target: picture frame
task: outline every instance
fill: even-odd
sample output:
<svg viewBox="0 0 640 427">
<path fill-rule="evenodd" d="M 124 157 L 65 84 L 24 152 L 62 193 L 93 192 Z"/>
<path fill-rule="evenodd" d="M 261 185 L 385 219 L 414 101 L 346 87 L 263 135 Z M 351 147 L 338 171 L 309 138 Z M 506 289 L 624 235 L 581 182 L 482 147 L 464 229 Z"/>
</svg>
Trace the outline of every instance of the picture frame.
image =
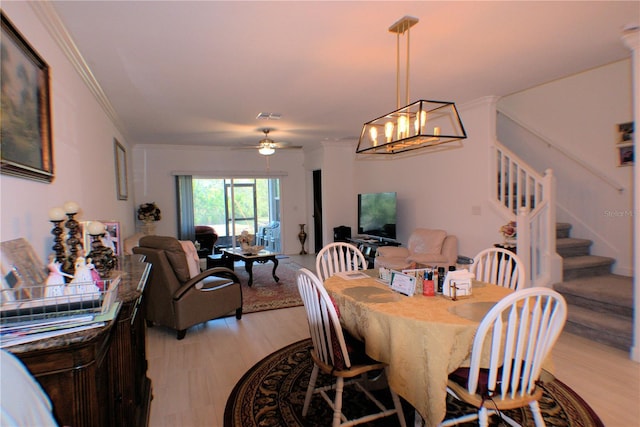
<svg viewBox="0 0 640 427">
<path fill-rule="evenodd" d="M 41 291 L 47 279 L 47 272 L 44 265 L 35 252 L 33 248 L 25 238 L 19 238 L 18 239 L 6 241 L 0 243 L 0 306 L 15 301 L 21 301 L 40 297 L 43 295 L 34 295 L 33 292 Z"/>
<path fill-rule="evenodd" d="M 2 149 L 0 157 L 0 173 L 43 182 L 50 183 L 54 178 L 53 146 L 51 126 L 50 81 L 50 67 L 18 31 L 4 13 L 0 13 L 1 23 L 0 47 L 3 53 L 2 64 L 3 82 L 0 92 L 2 111 L 0 126 L 2 130 Z"/>
<path fill-rule="evenodd" d="M 115 164 L 116 182 L 117 200 L 128 200 L 128 189 L 127 168 L 126 149 L 118 140 L 114 138 L 114 152 Z"/>
<path fill-rule="evenodd" d="M 618 166 L 632 166 L 634 163 L 634 144 L 622 144 L 615 147 L 617 148 Z"/>
<path fill-rule="evenodd" d="M 412 296 L 415 294 L 416 286 L 416 277 L 415 275 L 400 273 L 392 270 L 390 284 L 391 289 L 407 296 Z"/>
<path fill-rule="evenodd" d="M 102 240 L 104 246 L 112 248 L 115 256 L 120 256 L 122 253 L 120 226 L 120 223 L 117 221 L 100 221 L 105 225 L 106 229 L 105 238 L 104 236 Z"/>
<path fill-rule="evenodd" d="M 617 144 L 621 145 L 634 144 L 634 122 L 627 122 L 625 123 L 621 123 L 617 125 L 618 129 L 618 133 L 619 137 L 618 136 Z"/>
<path fill-rule="evenodd" d="M 79 226 L 82 237 L 82 242 L 84 250 L 84 256 L 88 256 L 91 251 L 91 236 L 88 232 L 90 222 L 98 221 L 102 223 L 106 229 L 105 237 L 104 235 L 101 240 L 104 246 L 112 249 L 115 256 L 120 256 L 122 251 L 121 245 L 120 222 L 111 220 L 95 220 L 91 221 L 80 221 Z"/>
<path fill-rule="evenodd" d="M 81 237 L 81 241 L 82 251 L 81 256 L 86 257 L 91 250 L 91 237 L 88 231 L 90 225 L 92 221 L 78 221 L 78 232 Z"/>
</svg>

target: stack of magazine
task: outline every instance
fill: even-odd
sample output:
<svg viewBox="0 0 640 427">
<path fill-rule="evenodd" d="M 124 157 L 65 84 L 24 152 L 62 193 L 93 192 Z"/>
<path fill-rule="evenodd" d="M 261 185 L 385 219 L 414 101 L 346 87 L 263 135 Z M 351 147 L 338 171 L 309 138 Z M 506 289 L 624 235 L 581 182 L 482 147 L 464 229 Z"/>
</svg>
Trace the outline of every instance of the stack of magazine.
<svg viewBox="0 0 640 427">
<path fill-rule="evenodd" d="M 0 308 L 0 348 L 9 347 L 95 328 L 101 327 L 114 318 L 120 303 L 115 301 L 120 280 L 119 276 L 112 280 L 104 280 L 104 290 L 99 292 L 83 293 L 76 293 L 52 297 L 43 297 L 44 291 L 35 287 L 22 287 L 20 295 L 29 295 L 30 299 L 14 298 L 11 302 L 4 298 L 4 302 Z"/>
</svg>

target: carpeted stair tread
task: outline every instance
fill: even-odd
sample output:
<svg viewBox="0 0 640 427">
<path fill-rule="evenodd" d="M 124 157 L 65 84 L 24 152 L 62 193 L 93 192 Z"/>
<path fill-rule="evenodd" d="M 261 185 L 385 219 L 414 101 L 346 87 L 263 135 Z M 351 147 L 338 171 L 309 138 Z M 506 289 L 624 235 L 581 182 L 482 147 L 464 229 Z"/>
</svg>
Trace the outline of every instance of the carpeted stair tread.
<svg viewBox="0 0 640 427">
<path fill-rule="evenodd" d="M 610 274 L 599 276 L 585 277 L 554 284 L 553 288 L 565 296 L 564 298 L 579 297 L 585 300 L 590 300 L 614 306 L 614 311 L 618 307 L 622 307 L 633 310 L 633 285 L 631 277 Z"/>
<path fill-rule="evenodd" d="M 556 247 L 557 253 L 563 257 L 569 257 L 586 255 L 590 255 L 590 248 L 593 242 L 588 239 L 583 239 L 567 237 L 565 238 L 558 238 L 556 241 Z"/>
<path fill-rule="evenodd" d="M 608 257 L 592 255 L 585 255 L 583 256 L 576 256 L 563 258 L 563 276 L 564 280 L 569 280 L 581 277 L 587 277 L 607 274 L 611 273 L 611 267 L 615 260 L 615 259 Z"/>
<path fill-rule="evenodd" d="M 557 238 L 568 238 L 570 235 L 570 231 L 572 227 L 573 226 L 569 223 L 565 223 L 560 222 L 556 223 L 556 234 Z"/>
<path fill-rule="evenodd" d="M 601 343 L 609 345 L 625 350 L 629 350 L 632 344 L 633 324 L 632 318 L 624 318 L 619 316 L 603 313 L 594 313 L 594 311 L 583 307 L 572 305 L 568 305 L 568 313 L 567 322 L 565 326 L 565 330 Z"/>
</svg>

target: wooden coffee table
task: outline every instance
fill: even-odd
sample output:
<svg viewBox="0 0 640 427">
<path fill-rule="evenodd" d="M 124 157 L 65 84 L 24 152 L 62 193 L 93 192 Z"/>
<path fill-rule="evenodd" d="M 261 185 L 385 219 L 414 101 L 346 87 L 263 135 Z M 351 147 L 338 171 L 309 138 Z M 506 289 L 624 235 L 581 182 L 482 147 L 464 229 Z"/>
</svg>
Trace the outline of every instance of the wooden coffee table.
<svg viewBox="0 0 640 427">
<path fill-rule="evenodd" d="M 273 262 L 274 266 L 273 265 L 272 275 L 275 282 L 279 282 L 279 278 L 276 274 L 276 270 L 278 265 L 278 261 L 276 257 L 279 253 L 266 250 L 262 250 L 255 254 L 249 253 L 243 253 L 240 248 L 228 248 L 222 250 L 224 260 L 230 258 L 232 262 L 235 261 L 244 261 L 245 269 L 249 275 L 248 285 L 252 287 L 253 281 L 253 276 L 252 267 L 255 262 L 262 264 L 264 264 L 269 261 Z"/>
</svg>

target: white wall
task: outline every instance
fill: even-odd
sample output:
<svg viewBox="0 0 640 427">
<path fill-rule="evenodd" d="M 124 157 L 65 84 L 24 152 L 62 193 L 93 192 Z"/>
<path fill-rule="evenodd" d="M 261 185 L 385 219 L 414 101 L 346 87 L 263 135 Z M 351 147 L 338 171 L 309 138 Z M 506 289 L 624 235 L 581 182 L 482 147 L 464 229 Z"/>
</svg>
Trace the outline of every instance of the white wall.
<svg viewBox="0 0 640 427">
<path fill-rule="evenodd" d="M 116 195 L 113 139 L 117 138 L 127 148 L 127 142 L 100 106 L 60 48 L 34 13 L 28 2 L 3 2 L 2 7 L 5 14 L 50 67 L 53 148 L 55 180 L 49 184 L 4 175 L 0 175 L 0 240 L 4 241 L 22 237 L 27 239 L 44 262 L 52 251 L 53 240 L 48 214 L 50 208 L 63 205 L 64 201 L 75 200 L 82 208 L 76 219 L 83 220 L 99 219 L 120 221 L 122 234 L 127 235 L 133 232 L 133 219 L 134 211 L 131 196 L 129 201 L 118 201 Z"/>
<path fill-rule="evenodd" d="M 322 170 L 323 208 L 323 244 L 333 242 L 333 228 L 344 225 L 351 227 L 354 234 L 357 227 L 357 198 L 354 186 L 356 172 L 354 167 L 355 147 L 352 143 L 344 142 L 326 142 L 322 144 L 324 149 Z"/>
<path fill-rule="evenodd" d="M 175 172 L 201 177 L 217 177 L 266 176 L 270 173 L 281 179 L 282 233 L 282 252 L 291 254 L 300 252 L 300 244 L 298 240 L 299 224 L 307 222 L 308 213 L 306 207 L 306 177 L 303 163 L 304 159 L 302 151 L 296 150 L 281 150 L 267 158 L 254 151 L 192 146 L 138 145 L 133 150 L 134 187 L 136 196 L 135 205 L 154 201 L 162 211 L 162 220 L 156 224 L 156 234 L 161 235 L 177 236 L 177 214 Z"/>
<path fill-rule="evenodd" d="M 617 124 L 632 121 L 631 65 L 629 60 L 624 60 L 549 83 L 502 98 L 498 103 L 499 109 L 513 115 L 561 148 L 611 181 L 613 185 L 592 173 L 575 161 L 552 148 L 531 133 L 507 120 L 499 120 L 498 137 L 507 146 L 541 172 L 548 168 L 553 169 L 557 182 L 557 221 L 572 223 L 572 237 L 591 239 L 594 243 L 590 253 L 615 258 L 614 273 L 632 276 L 633 167 L 618 167 L 616 145 L 618 139 Z M 624 187 L 624 192 L 617 191 L 616 186 Z"/>
</svg>

